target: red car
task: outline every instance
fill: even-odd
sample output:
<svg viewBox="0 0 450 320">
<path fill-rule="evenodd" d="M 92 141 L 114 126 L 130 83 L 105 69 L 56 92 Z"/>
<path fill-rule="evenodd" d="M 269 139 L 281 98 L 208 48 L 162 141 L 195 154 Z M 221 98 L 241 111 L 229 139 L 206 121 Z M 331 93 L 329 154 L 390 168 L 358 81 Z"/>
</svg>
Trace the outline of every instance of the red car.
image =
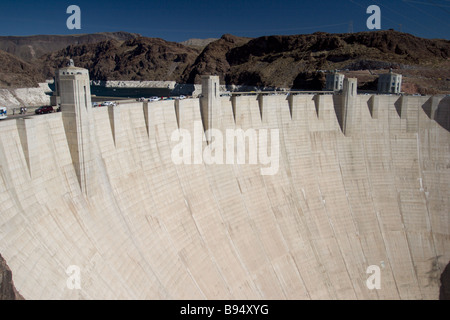
<svg viewBox="0 0 450 320">
<path fill-rule="evenodd" d="M 41 107 L 40 107 L 35 110 L 35 114 L 42 114 L 53 113 L 54 111 L 53 107 L 51 106 L 43 106 Z"/>
</svg>

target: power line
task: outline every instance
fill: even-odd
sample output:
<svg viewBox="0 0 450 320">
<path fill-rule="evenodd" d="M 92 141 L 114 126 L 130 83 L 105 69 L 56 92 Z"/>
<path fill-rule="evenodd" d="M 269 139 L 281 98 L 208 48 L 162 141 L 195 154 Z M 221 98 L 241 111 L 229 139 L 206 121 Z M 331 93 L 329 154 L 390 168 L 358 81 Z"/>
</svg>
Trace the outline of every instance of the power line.
<svg viewBox="0 0 450 320">
<path fill-rule="evenodd" d="M 368 6 L 361 5 L 361 4 L 356 2 L 352 0 L 348 0 L 354 4 L 359 6 L 365 9 L 367 9 Z M 395 24 L 396 25 L 398 25 L 398 21 L 395 21 L 391 19 L 384 16 L 383 17 L 382 19 L 385 20 L 387 20 Z"/>
<path fill-rule="evenodd" d="M 432 3 L 420 1 L 407 0 L 403 0 L 403 2 L 409 2 L 413 3 L 426 5 L 438 7 L 443 8 L 450 8 L 450 5 L 445 5 L 436 3 L 435 1 L 431 0 L 430 1 L 434 2 Z"/>
<path fill-rule="evenodd" d="M 408 3 L 412 1 L 408 1 L 402 0 L 409 6 L 410 6 L 415 9 L 422 12 L 423 13 L 441 22 L 442 23 L 447 25 L 450 26 L 450 24 L 438 18 L 434 15 L 427 12 L 416 6 Z"/>
<path fill-rule="evenodd" d="M 431 29 L 426 26 L 423 25 L 418 23 L 417 20 L 412 19 L 406 16 L 401 13 L 386 6 L 375 0 L 371 0 L 373 1 L 381 6 L 398 15 L 412 22 L 416 25 L 428 30 L 429 31 L 433 32 L 433 33 L 437 31 L 432 29 Z M 398 21 L 394 23 L 398 24 Z"/>
<path fill-rule="evenodd" d="M 443 10 L 450 14 L 450 11 L 445 8 L 446 7 L 450 7 L 450 6 L 441 6 L 442 10 Z M 431 0 L 432 2 L 436 4 L 435 1 Z"/>
</svg>

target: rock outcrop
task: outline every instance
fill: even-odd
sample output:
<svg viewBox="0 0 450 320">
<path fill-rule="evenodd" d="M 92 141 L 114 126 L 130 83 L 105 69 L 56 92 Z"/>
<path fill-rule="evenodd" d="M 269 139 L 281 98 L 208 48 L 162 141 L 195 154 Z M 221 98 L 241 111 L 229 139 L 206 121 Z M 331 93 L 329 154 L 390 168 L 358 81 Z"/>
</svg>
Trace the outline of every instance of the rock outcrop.
<svg viewBox="0 0 450 320">
<path fill-rule="evenodd" d="M 0 36 L 0 49 L 12 54 L 26 61 L 31 61 L 40 57 L 45 54 L 55 51 L 63 49 L 70 45 L 78 45 L 94 43 L 109 40 L 123 41 L 135 38 L 141 36 L 138 34 L 123 32 L 102 32 L 104 33 L 64 35 L 44 35 L 22 36 Z"/>
<path fill-rule="evenodd" d="M 91 69 L 91 78 L 97 80 L 168 80 L 180 83 L 199 84 L 201 74 L 212 74 L 219 75 L 222 84 L 268 87 L 280 87 L 322 90 L 324 75 L 320 76 L 317 72 L 337 69 L 350 71 L 365 70 L 386 70 L 390 68 L 405 75 L 405 84 L 408 92 L 435 93 L 450 91 L 450 85 L 447 79 L 450 72 L 450 42 L 446 40 L 433 40 L 419 38 L 409 34 L 388 30 L 387 31 L 365 32 L 350 34 L 331 34 L 319 32 L 307 35 L 267 36 L 251 39 L 226 34 L 219 39 L 208 43 L 206 47 L 177 44 L 160 39 L 138 38 L 124 42 L 110 41 L 87 45 L 73 45 L 63 50 L 46 55 L 42 58 L 43 72 L 46 77 L 52 76 L 55 69 L 65 63 L 69 56 L 74 58 L 76 65 Z M 376 72 L 368 82 L 372 82 L 377 77 Z M 363 85 L 366 81 L 357 81 Z"/>
<path fill-rule="evenodd" d="M 16 50 L 5 48 L 18 56 L 0 54 L 0 85 L 28 87 L 53 77 L 56 69 L 65 65 L 71 57 L 77 66 L 89 69 L 91 79 L 97 81 L 169 81 L 185 84 L 200 84 L 200 75 L 205 74 L 219 75 L 221 84 L 318 90 L 323 89 L 324 75 L 319 72 L 338 69 L 347 72 L 346 77 L 356 77 L 362 89 L 372 89 L 376 87 L 374 82 L 379 74 L 391 68 L 404 75 L 404 87 L 406 93 L 436 94 L 450 92 L 450 41 L 444 40 L 419 38 L 409 34 L 388 30 L 386 31 L 364 32 L 352 34 L 331 34 L 319 32 L 307 35 L 267 36 L 251 39 L 227 34 L 216 40 L 208 39 L 204 42 L 194 41 L 186 45 L 157 38 L 138 37 L 132 33 L 121 36 L 95 36 L 84 38 L 84 42 L 76 43 L 72 37 L 70 46 L 54 51 L 50 45 L 45 54 L 29 63 L 16 58 L 29 57 Z M 370 77 L 361 77 L 350 72 L 363 70 L 371 72 Z M 193 45 L 191 43 L 208 43 L 205 47 Z"/>
<path fill-rule="evenodd" d="M 12 278 L 12 273 L 2 256 L 0 255 L 0 300 L 23 300 L 23 297 L 17 291 L 14 285 Z"/>
<path fill-rule="evenodd" d="M 169 42 L 162 39 L 141 37 L 123 42 L 119 42 L 114 40 L 103 41 L 95 44 L 76 45 L 70 46 L 62 50 L 43 56 L 41 60 L 42 73 L 47 77 L 52 77 L 57 69 L 65 65 L 69 56 L 73 59 L 76 65 L 90 70 L 90 76 L 92 80 L 121 80 L 144 81 L 178 81 L 186 68 L 192 65 L 198 55 L 199 51 L 174 42 Z"/>
<path fill-rule="evenodd" d="M 15 56 L 4 51 L 0 50 L 0 88 L 10 87 L 36 87 L 39 82 L 43 82 L 45 79 L 36 66 L 30 63 L 26 62 L 19 58 Z"/>
</svg>

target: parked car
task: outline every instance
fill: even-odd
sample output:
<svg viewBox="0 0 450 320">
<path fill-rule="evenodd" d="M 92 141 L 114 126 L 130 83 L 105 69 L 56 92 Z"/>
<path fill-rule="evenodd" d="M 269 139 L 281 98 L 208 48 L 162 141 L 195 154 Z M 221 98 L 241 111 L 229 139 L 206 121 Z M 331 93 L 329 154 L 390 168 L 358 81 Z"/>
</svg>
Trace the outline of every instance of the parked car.
<svg viewBox="0 0 450 320">
<path fill-rule="evenodd" d="M 51 106 L 42 106 L 40 107 L 35 110 L 35 114 L 42 114 L 53 113 L 54 111 L 53 107 Z"/>
<path fill-rule="evenodd" d="M 7 108 L 5 107 L 0 107 L 0 120 L 2 119 L 6 119 L 7 117 Z"/>
<path fill-rule="evenodd" d="M 155 96 L 148 99 L 149 103 L 150 102 L 162 100 L 160 99 L 162 98 L 158 97 Z"/>
<path fill-rule="evenodd" d="M 116 103 L 114 102 L 108 101 L 104 101 L 106 102 L 101 102 L 103 103 L 99 104 L 100 108 L 102 106 L 116 106 Z"/>
</svg>

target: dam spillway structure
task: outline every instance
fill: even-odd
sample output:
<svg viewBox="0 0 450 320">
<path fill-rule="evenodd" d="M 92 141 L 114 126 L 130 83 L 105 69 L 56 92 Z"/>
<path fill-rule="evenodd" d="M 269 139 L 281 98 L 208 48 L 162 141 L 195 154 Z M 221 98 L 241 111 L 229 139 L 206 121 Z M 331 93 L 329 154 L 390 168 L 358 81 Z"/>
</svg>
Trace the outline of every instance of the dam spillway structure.
<svg viewBox="0 0 450 320">
<path fill-rule="evenodd" d="M 15 291 L 26 299 L 422 299 L 439 299 L 440 277 L 450 259 L 450 167 L 449 96 L 402 97 L 394 95 L 359 95 L 349 89 L 353 81 L 347 81 L 342 94 L 305 93 L 220 96 L 211 91 L 218 78 L 205 78 L 210 84 L 203 98 L 146 103 L 125 101 L 113 107 L 92 108 L 89 99 L 87 70 L 69 66 L 59 71 L 60 82 L 62 112 L 0 122 L 0 265 L 8 265 Z M 230 145 L 237 149 L 237 137 L 225 140 L 227 130 L 243 133 L 247 153 L 243 163 L 218 161 Z M 258 161 L 250 164 L 251 137 L 258 136 Z M 261 161 L 261 140 L 279 147 L 265 150 L 271 162 Z M 203 157 L 214 147 L 215 162 L 195 161 L 196 151 Z M 370 270 L 379 270 L 379 285 L 370 286 Z M 277 163 L 277 170 L 265 176 L 261 170 Z M 177 164 L 174 155 L 187 161 Z M 224 133 L 221 145 L 218 132 Z"/>
</svg>

